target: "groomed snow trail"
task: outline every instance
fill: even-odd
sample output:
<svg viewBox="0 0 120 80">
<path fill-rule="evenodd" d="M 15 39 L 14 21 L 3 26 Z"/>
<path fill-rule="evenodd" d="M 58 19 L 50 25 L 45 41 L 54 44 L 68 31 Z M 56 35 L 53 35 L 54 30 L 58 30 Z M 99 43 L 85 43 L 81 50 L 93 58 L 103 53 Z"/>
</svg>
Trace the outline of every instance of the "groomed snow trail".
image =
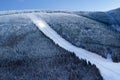
<svg viewBox="0 0 120 80">
<path fill-rule="evenodd" d="M 79 48 L 73 45 L 64 39 L 51 28 L 50 27 L 45 21 L 40 18 L 36 17 L 36 15 L 32 13 L 33 14 L 27 14 L 27 15 L 39 29 L 41 31 L 48 37 L 52 40 L 53 40 L 55 44 L 57 44 L 61 47 L 71 52 L 74 52 L 76 55 L 77 56 L 81 59 L 84 59 L 91 62 L 93 64 L 95 64 L 100 71 L 101 75 L 103 76 L 104 80 L 120 80 L 120 63 L 115 63 L 109 60 L 105 59 L 98 55 L 94 53 L 88 51 L 81 48 Z"/>
</svg>

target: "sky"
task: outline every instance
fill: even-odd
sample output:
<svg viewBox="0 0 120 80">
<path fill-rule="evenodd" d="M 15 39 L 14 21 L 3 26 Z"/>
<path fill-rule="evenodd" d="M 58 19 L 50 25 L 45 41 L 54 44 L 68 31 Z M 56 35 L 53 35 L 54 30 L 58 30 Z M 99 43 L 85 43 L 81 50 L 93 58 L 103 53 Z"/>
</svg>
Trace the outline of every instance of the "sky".
<svg viewBox="0 0 120 80">
<path fill-rule="evenodd" d="M 76 11 L 106 11 L 117 8 L 120 8 L 120 0 L 0 0 L 0 11 L 11 10 L 20 10 L 33 9 L 48 10 L 61 10 Z"/>
</svg>

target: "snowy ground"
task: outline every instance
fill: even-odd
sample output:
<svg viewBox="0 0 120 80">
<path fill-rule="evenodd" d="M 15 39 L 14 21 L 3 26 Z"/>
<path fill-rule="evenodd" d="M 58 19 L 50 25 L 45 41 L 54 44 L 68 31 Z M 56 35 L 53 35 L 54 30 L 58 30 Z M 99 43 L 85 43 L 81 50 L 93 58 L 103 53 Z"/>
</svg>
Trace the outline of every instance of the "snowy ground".
<svg viewBox="0 0 120 80">
<path fill-rule="evenodd" d="M 71 52 L 73 52 L 81 59 L 86 59 L 86 60 L 91 62 L 91 63 L 96 65 L 100 71 L 101 73 L 101 74 L 105 80 L 120 80 L 120 63 L 115 63 L 113 62 L 109 59 L 105 59 L 98 55 L 94 53 L 92 53 L 83 49 L 79 48 L 75 46 L 74 46 L 70 43 L 64 39 L 51 28 L 50 27 L 45 21 L 40 18 L 36 17 L 36 15 L 34 14 L 27 14 L 27 15 L 33 22 L 44 34 L 55 42 L 55 44 L 57 44 L 61 47 Z"/>
</svg>

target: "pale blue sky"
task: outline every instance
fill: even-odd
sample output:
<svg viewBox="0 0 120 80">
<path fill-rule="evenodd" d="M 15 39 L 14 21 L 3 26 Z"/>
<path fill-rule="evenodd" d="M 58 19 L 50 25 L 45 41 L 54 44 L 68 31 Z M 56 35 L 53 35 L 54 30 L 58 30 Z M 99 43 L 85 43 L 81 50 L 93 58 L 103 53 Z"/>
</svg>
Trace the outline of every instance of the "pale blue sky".
<svg viewBox="0 0 120 80">
<path fill-rule="evenodd" d="M 29 9 L 33 9 L 48 10 L 68 10 L 77 11 L 75 10 L 80 11 L 105 11 L 113 9 L 118 8 L 120 7 L 120 0 L 0 0 L 0 10 L 18 10 Z"/>
</svg>

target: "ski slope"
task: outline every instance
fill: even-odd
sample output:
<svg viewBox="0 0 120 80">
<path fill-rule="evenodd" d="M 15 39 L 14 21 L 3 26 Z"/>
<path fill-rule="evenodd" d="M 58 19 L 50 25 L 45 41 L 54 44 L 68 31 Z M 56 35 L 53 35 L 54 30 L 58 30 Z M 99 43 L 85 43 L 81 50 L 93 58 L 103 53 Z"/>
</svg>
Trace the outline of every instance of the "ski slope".
<svg viewBox="0 0 120 80">
<path fill-rule="evenodd" d="M 40 18 L 36 17 L 36 15 L 32 13 L 33 14 L 27 14 L 27 15 L 39 29 L 41 31 L 48 37 L 52 40 L 53 40 L 55 44 L 57 44 L 61 47 L 71 52 L 73 52 L 81 59 L 87 59 L 85 60 L 92 62 L 90 63 L 95 64 L 100 71 L 101 75 L 103 76 L 104 80 L 120 80 L 120 63 L 115 63 L 108 59 L 106 59 L 94 53 L 88 51 L 81 48 L 79 48 L 73 45 L 64 39 L 51 28 L 50 27 L 45 21 Z"/>
</svg>

